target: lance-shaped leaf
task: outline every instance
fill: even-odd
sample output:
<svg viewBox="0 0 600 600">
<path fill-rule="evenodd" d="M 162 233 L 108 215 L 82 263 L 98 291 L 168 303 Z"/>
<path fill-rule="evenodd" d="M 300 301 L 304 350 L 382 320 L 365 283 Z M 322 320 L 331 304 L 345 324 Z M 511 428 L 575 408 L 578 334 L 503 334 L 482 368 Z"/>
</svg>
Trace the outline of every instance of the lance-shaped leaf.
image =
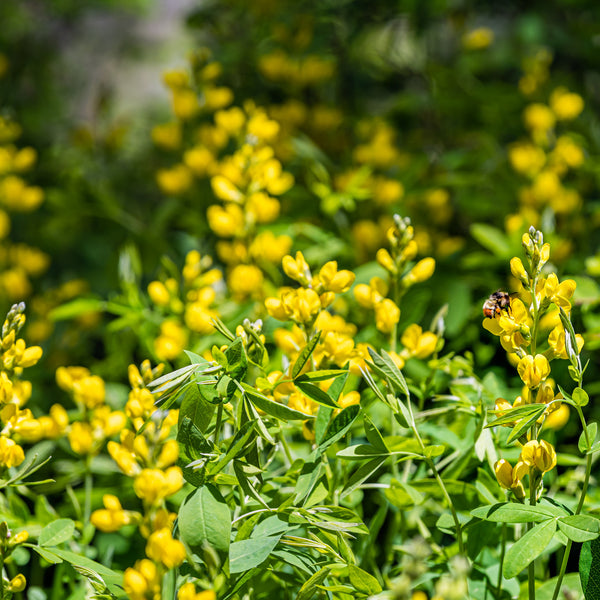
<svg viewBox="0 0 600 600">
<path fill-rule="evenodd" d="M 600 520 L 594 517 L 587 515 L 572 515 L 558 519 L 558 527 L 569 539 L 579 543 L 590 541 L 597 538 L 600 534 Z"/>
<path fill-rule="evenodd" d="M 360 411 L 360 407 L 357 405 L 352 405 L 341 411 L 337 416 L 336 416 L 327 429 L 321 442 L 318 448 L 322 451 L 343 437 L 350 429 Z"/>
<path fill-rule="evenodd" d="M 364 464 L 352 474 L 340 496 L 342 498 L 350 494 L 356 489 L 367 479 L 380 468 L 382 464 L 386 461 L 387 456 L 379 456 Z"/>
<path fill-rule="evenodd" d="M 531 506 L 514 502 L 506 502 L 480 507 L 471 511 L 471 515 L 478 518 L 490 521 L 502 523 L 524 523 L 541 522 L 556 517 L 569 516 L 566 511 L 557 506 L 547 504 Z"/>
<path fill-rule="evenodd" d="M 508 579 L 516 576 L 543 552 L 552 539 L 557 527 L 557 519 L 549 519 L 536 525 L 528 531 L 512 546 L 507 551 L 503 568 L 503 575 Z"/>
<path fill-rule="evenodd" d="M 486 424 L 485 427 L 488 428 L 503 425 L 509 425 L 522 419 L 526 419 L 535 415 L 536 420 L 545 409 L 547 405 L 543 404 L 528 404 L 503 411 L 497 411 L 502 414 L 496 419 Z"/>
<path fill-rule="evenodd" d="M 285 405 L 275 402 L 248 385 L 242 382 L 241 385 L 246 396 L 254 406 L 266 413 L 282 421 L 301 420 L 313 419 L 314 415 L 308 415 L 299 411 L 292 409 Z"/>
<path fill-rule="evenodd" d="M 324 391 L 317 386 L 311 383 L 296 380 L 295 385 L 302 393 L 312 400 L 320 404 L 333 408 L 339 408 L 338 404 Z"/>
<path fill-rule="evenodd" d="M 372 361 L 366 361 L 369 366 L 377 373 L 389 383 L 394 392 L 403 394 L 408 398 L 410 394 L 405 378 L 389 354 L 382 349 L 381 356 L 370 347 L 368 349 Z"/>
<path fill-rule="evenodd" d="M 291 375 L 292 379 L 296 379 L 308 361 L 320 339 L 320 332 L 317 332 L 308 342 L 304 347 L 298 356 L 293 366 L 291 371 Z"/>
<path fill-rule="evenodd" d="M 529 430 L 543 414 L 546 409 L 546 404 L 535 404 L 538 408 L 537 412 L 534 412 L 529 416 L 522 419 L 516 424 L 508 437 L 506 443 L 510 443 L 518 438 Z"/>
</svg>

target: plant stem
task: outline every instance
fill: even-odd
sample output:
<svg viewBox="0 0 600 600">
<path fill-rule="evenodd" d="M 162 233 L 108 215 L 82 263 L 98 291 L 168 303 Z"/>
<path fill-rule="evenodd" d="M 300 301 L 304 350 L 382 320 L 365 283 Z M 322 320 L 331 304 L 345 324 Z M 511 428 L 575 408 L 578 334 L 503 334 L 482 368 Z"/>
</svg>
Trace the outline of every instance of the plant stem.
<svg viewBox="0 0 600 600">
<path fill-rule="evenodd" d="M 559 573 L 553 595 L 551 600 L 557 600 L 560 589 L 566 570 L 573 542 L 569 539 L 566 546 L 561 564 Z M 576 515 L 581 513 L 588 487 L 592 464 L 592 455 L 591 453 L 587 455 L 586 464 L 586 469 L 583 487 L 581 493 L 579 501 L 574 514 Z"/>
<path fill-rule="evenodd" d="M 214 434 L 214 444 L 218 447 L 220 432 L 222 420 L 223 410 L 223 404 L 221 401 L 218 405 Z"/>
<path fill-rule="evenodd" d="M 530 484 L 529 491 L 529 500 L 531 506 L 535 506 L 537 502 L 537 482 L 538 480 L 534 472 L 534 468 L 530 466 L 529 473 L 529 480 Z M 529 600 L 535 600 L 535 559 L 528 565 L 528 596 Z M 528 523 L 527 528 L 529 530 L 533 527 L 533 523 Z"/>
</svg>

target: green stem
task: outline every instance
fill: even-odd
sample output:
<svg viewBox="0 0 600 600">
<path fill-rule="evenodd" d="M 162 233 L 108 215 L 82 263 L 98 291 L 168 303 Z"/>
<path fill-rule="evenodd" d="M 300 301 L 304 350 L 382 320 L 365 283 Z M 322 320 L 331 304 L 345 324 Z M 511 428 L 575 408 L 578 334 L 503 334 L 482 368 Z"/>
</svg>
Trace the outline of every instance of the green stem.
<svg viewBox="0 0 600 600">
<path fill-rule="evenodd" d="M 535 600 L 535 560 L 528 565 L 528 596 L 529 600 Z M 529 479 L 530 485 L 529 490 L 530 494 L 529 495 L 530 505 L 535 507 L 537 500 L 537 478 L 534 473 L 532 466 L 529 470 Z M 528 523 L 527 528 L 529 530 L 533 527 L 533 523 Z"/>
<path fill-rule="evenodd" d="M 214 438 L 213 443 L 218 447 L 220 432 L 222 422 L 223 408 L 223 402 L 219 402 L 217 410 L 217 414 L 214 433 Z"/>
<path fill-rule="evenodd" d="M 561 564 L 559 573 L 553 595 L 551 600 L 557 600 L 558 596 L 566 570 L 573 542 L 569 539 L 566 546 Z M 582 510 L 590 478 L 592 463 L 592 455 L 591 453 L 587 455 L 586 462 L 586 469 L 584 482 L 579 501 L 574 515 L 580 514 L 581 510 Z M 587 428 L 585 430 L 587 434 Z"/>
<path fill-rule="evenodd" d="M 502 523 L 501 528 L 501 552 L 499 564 L 498 580 L 497 585 L 497 595 L 500 599 L 502 590 L 502 580 L 503 564 L 505 556 L 507 535 L 507 528 L 505 523 Z"/>
<path fill-rule="evenodd" d="M 83 521 L 85 524 L 89 523 L 91 514 L 92 499 L 93 483 L 93 479 L 91 471 L 91 456 L 88 455 L 86 462 L 86 467 L 84 483 L 85 496 L 84 497 L 84 506 Z"/>
</svg>

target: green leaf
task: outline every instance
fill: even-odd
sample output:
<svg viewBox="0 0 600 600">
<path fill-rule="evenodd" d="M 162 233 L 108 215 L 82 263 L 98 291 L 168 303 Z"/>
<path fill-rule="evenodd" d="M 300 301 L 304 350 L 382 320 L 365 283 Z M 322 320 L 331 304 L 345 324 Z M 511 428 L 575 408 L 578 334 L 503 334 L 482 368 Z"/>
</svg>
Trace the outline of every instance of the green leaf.
<svg viewBox="0 0 600 600">
<path fill-rule="evenodd" d="M 179 423 L 184 418 L 189 418 L 198 429 L 203 433 L 208 429 L 215 411 L 216 405 L 207 401 L 200 392 L 199 385 L 191 385 L 184 390 L 179 413 Z"/>
<path fill-rule="evenodd" d="M 315 440 L 318 445 L 322 442 L 332 415 L 334 411 L 332 408 L 321 405 L 318 409 L 314 427 L 315 435 Z"/>
<path fill-rule="evenodd" d="M 507 551 L 503 568 L 503 575 L 508 579 L 516 576 L 544 551 L 552 539 L 557 527 L 556 519 L 550 519 L 536 525 L 528 531 L 512 546 Z"/>
<path fill-rule="evenodd" d="M 55 546 L 72 538 L 75 531 L 75 523 L 71 519 L 61 518 L 45 526 L 39 534 L 38 542 L 40 546 L 47 547 Z"/>
<path fill-rule="evenodd" d="M 486 424 L 486 428 L 502 425 L 510 425 L 515 422 L 531 417 L 532 415 L 536 415 L 536 420 L 546 408 L 545 404 L 528 404 L 510 409 L 506 411 L 501 411 L 502 415 L 493 421 Z"/>
<path fill-rule="evenodd" d="M 587 430 L 587 437 L 586 434 L 586 430 L 582 431 L 578 441 L 578 447 L 581 453 L 585 454 L 589 452 L 593 447 L 596 440 L 598 430 L 598 426 L 596 422 L 588 423 Z M 589 445 L 588 442 L 588 437 L 589 439 Z"/>
<path fill-rule="evenodd" d="M 193 552 L 202 556 L 202 549 L 206 543 L 218 550 L 225 552 L 229 550 L 231 531 L 231 512 L 224 499 L 216 487 L 211 484 L 207 484 L 197 489 L 187 496 L 179 509 L 178 520 L 181 539 Z"/>
<path fill-rule="evenodd" d="M 65 561 L 75 567 L 81 569 L 86 569 L 100 576 L 112 594 L 120 598 L 125 597 L 122 590 L 123 575 L 110 569 L 103 565 L 86 557 L 70 551 L 53 547 L 50 549 L 27 545 L 45 558 L 50 557 L 55 557 L 53 562 L 58 562 Z"/>
<path fill-rule="evenodd" d="M 342 498 L 350 494 L 357 488 L 367 479 L 380 468 L 387 458 L 387 456 L 380 456 L 369 461 L 356 470 L 348 480 L 345 487 L 340 496 Z"/>
<path fill-rule="evenodd" d="M 584 596 L 579 573 L 567 573 L 562 580 L 561 585 L 561 594 L 563 599 L 579 599 Z M 558 576 L 545 581 L 540 587 L 536 588 L 536 600 L 553 600 L 555 588 L 558 581 Z M 588 600 L 592 598 L 600 598 L 600 596 L 589 596 Z"/>
<path fill-rule="evenodd" d="M 270 508 L 255 488 L 249 479 L 249 475 L 246 471 L 247 465 L 238 460 L 234 460 L 233 465 L 234 471 L 239 484 L 244 494 L 253 498 L 265 508 L 270 509 Z"/>
<path fill-rule="evenodd" d="M 300 589 L 298 594 L 294 600 L 310 600 L 319 589 L 320 584 L 326 579 L 331 569 L 329 566 L 325 566 L 307 580 Z"/>
<path fill-rule="evenodd" d="M 333 420 L 327 429 L 319 446 L 319 450 L 323 451 L 328 447 L 343 437 L 350 429 L 360 411 L 360 407 L 357 405 L 351 405 L 339 413 Z M 328 410 L 326 406 L 324 410 Z"/>
<path fill-rule="evenodd" d="M 473 223 L 470 228 L 471 235 L 476 241 L 495 255 L 500 258 L 506 258 L 510 257 L 511 249 L 511 245 L 507 236 L 498 228 L 482 223 Z"/>
<path fill-rule="evenodd" d="M 539 505 L 531 506 L 514 502 L 506 502 L 480 507 L 471 511 L 471 515 L 475 517 L 490 521 L 502 523 L 538 523 L 559 516 L 568 516 L 568 513 L 558 507 L 550 505 Z"/>
<path fill-rule="evenodd" d="M 387 447 L 381 434 L 370 418 L 366 413 L 363 413 L 363 420 L 365 432 L 367 439 L 373 447 L 385 453 L 389 452 Z"/>
<path fill-rule="evenodd" d="M 335 378 L 339 377 L 340 375 L 347 374 L 347 370 L 338 369 L 325 370 L 310 372 L 305 373 L 300 375 L 294 379 L 294 383 L 298 382 L 307 382 L 324 381 Z"/>
<path fill-rule="evenodd" d="M 210 474 L 213 475 L 226 467 L 230 461 L 234 458 L 246 455 L 248 442 L 253 433 L 256 438 L 256 433 L 254 430 L 254 421 L 245 421 L 232 438 L 230 438 L 228 448 L 225 454 L 220 458 L 216 464 L 212 464 L 209 469 Z"/>
<path fill-rule="evenodd" d="M 227 373 L 232 379 L 239 380 L 246 374 L 248 362 L 241 338 L 236 338 L 224 352 L 227 362 Z"/>
<path fill-rule="evenodd" d="M 580 553 L 579 566 L 579 573 L 583 590 L 586 600 L 597 600 L 600 596 L 600 537 L 593 540 L 583 543 Z"/>
<path fill-rule="evenodd" d="M 597 538 L 600 533 L 600 520 L 594 517 L 585 515 L 571 515 L 567 517 L 563 517 L 558 520 L 558 527 L 568 538 L 578 543 L 590 541 Z"/>
<path fill-rule="evenodd" d="M 573 390 L 572 394 L 572 398 L 576 405 L 582 407 L 586 406 L 589 402 L 589 397 L 587 393 L 584 389 L 578 387 Z"/>
<path fill-rule="evenodd" d="M 309 420 L 315 417 L 312 415 L 308 415 L 299 411 L 292 409 L 285 405 L 273 401 L 245 383 L 241 383 L 244 393 L 248 399 L 255 407 L 269 415 L 282 421 L 303 420 Z"/>
<path fill-rule="evenodd" d="M 253 568 L 258 566 L 264 562 L 277 545 L 282 535 L 280 535 L 255 538 L 250 538 L 232 543 L 229 550 L 230 570 L 231 573 L 239 573 Z"/>
<path fill-rule="evenodd" d="M 542 415 L 546 409 L 546 405 L 542 403 L 532 405 L 538 407 L 538 410 L 528 417 L 521 419 L 514 427 L 506 441 L 507 444 L 519 438 L 521 435 L 526 433 L 536 422 Z"/>
<path fill-rule="evenodd" d="M 337 452 L 336 456 L 343 459 L 358 460 L 369 460 L 376 456 L 381 457 L 381 456 L 386 457 L 390 455 L 389 451 L 383 452 L 368 444 L 357 444 L 359 445 L 350 446 Z"/>
<path fill-rule="evenodd" d="M 372 360 L 367 362 L 381 377 L 388 381 L 389 385 L 395 393 L 400 392 L 408 398 L 410 394 L 407 384 L 403 375 L 388 353 L 383 350 L 380 355 L 369 347 L 368 350 Z"/>
<path fill-rule="evenodd" d="M 384 493 L 389 502 L 398 508 L 405 509 L 422 503 L 425 497 L 425 496 L 408 484 L 392 479 L 390 486 Z"/>
<path fill-rule="evenodd" d="M 312 383 L 296 381 L 295 384 L 298 389 L 305 395 L 312 400 L 320 404 L 333 408 L 340 408 L 336 402 L 324 391 L 320 388 Z"/>
<path fill-rule="evenodd" d="M 50 311 L 48 317 L 54 321 L 58 321 L 68 319 L 72 319 L 76 317 L 94 312 L 104 312 L 107 307 L 106 301 L 95 298 L 78 298 L 69 302 L 62 304 Z"/>
<path fill-rule="evenodd" d="M 317 332 L 308 342 L 304 347 L 298 356 L 292 368 L 291 373 L 291 377 L 295 380 L 301 372 L 304 367 L 308 361 L 320 339 L 320 332 Z"/>
<path fill-rule="evenodd" d="M 348 568 L 350 582 L 354 588 L 358 591 L 369 595 L 376 594 L 382 591 L 381 585 L 376 578 L 360 568 L 354 565 L 349 565 Z"/>
</svg>

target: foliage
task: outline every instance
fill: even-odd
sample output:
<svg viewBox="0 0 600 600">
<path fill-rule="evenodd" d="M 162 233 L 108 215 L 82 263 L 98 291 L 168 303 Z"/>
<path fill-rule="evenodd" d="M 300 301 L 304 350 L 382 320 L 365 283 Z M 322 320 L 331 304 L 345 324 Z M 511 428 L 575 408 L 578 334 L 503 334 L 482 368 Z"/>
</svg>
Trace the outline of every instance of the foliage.
<svg viewBox="0 0 600 600">
<path fill-rule="evenodd" d="M 99 66 L 64 78 L 69 53 L 57 40 L 91 39 L 107 25 L 148 18 L 154 3 L 5 1 L 0 8 L 0 125 L 0 296 L 8 313 L 0 336 L 0 598 L 107 598 L 205 600 L 296 598 L 425 600 L 598 597 L 598 487 L 592 470 L 600 446 L 594 397 L 599 388 L 598 351 L 598 145 L 595 7 L 586 1 L 520 8 L 467 3 L 311 2 L 215 0 L 190 7 L 185 25 L 194 45 L 184 65 L 162 74 L 167 102 L 147 103 L 123 119 L 114 80 Z M 133 36 L 123 44 L 118 58 L 158 54 Z M 94 81 L 82 119 L 76 81 Z"/>
</svg>

